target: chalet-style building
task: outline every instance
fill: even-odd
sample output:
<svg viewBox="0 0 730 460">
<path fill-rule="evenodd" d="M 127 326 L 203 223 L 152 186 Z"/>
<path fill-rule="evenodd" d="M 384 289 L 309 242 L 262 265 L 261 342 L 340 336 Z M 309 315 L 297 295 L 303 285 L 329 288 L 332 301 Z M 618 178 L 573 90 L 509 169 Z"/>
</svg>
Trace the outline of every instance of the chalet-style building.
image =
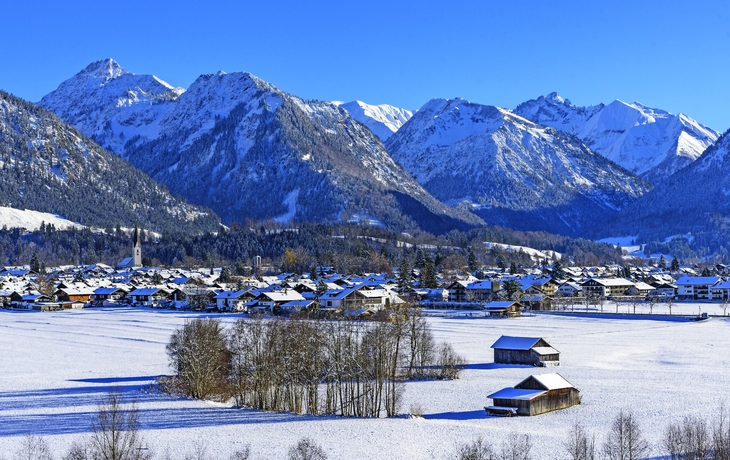
<svg viewBox="0 0 730 460">
<path fill-rule="evenodd" d="M 566 281 L 559 286 L 556 293 L 561 295 L 565 297 L 576 297 L 581 296 L 583 291 L 582 287 L 578 283 L 570 281 Z"/>
<path fill-rule="evenodd" d="M 647 297 L 654 289 L 654 287 L 646 283 L 642 282 L 637 282 L 626 291 L 629 296 L 640 297 Z"/>
<path fill-rule="evenodd" d="M 542 338 L 521 337 L 507 336 L 501 336 L 491 347 L 494 351 L 494 362 L 498 364 L 520 364 L 538 366 L 555 366 L 559 365 L 559 351 L 554 348 L 546 341 Z"/>
<path fill-rule="evenodd" d="M 649 297 L 664 298 L 672 298 L 676 297 L 677 293 L 677 286 L 673 284 L 669 283 L 659 283 L 653 287 L 655 288 L 649 293 Z"/>
<path fill-rule="evenodd" d="M 98 287 L 93 292 L 93 304 L 98 305 L 105 305 L 117 303 L 124 299 L 128 293 L 128 289 L 120 287 Z"/>
<path fill-rule="evenodd" d="M 214 298 L 219 311 L 238 312 L 247 311 L 246 301 L 252 300 L 253 296 L 249 290 L 242 290 L 240 291 L 224 291 L 217 294 Z"/>
<path fill-rule="evenodd" d="M 467 286 L 472 282 L 462 280 L 458 280 L 450 284 L 447 288 L 449 293 L 448 300 L 450 302 L 465 302 L 469 301 L 467 293 Z"/>
<path fill-rule="evenodd" d="M 501 286 L 498 281 L 488 280 L 484 280 L 480 281 L 476 281 L 469 283 L 466 287 L 466 301 L 473 302 L 485 302 L 493 299 L 500 290 Z"/>
<path fill-rule="evenodd" d="M 635 284 L 625 279 L 617 278 L 594 278 L 586 281 L 581 284 L 584 297 L 598 297 L 621 296 L 627 295 L 628 290 Z"/>
<path fill-rule="evenodd" d="M 83 289 L 67 288 L 57 289 L 54 294 L 59 301 L 67 302 L 71 301 L 85 303 L 83 304 L 90 303 L 95 293 L 94 291 L 89 288 Z"/>
<path fill-rule="evenodd" d="M 127 297 L 133 305 L 139 305 L 151 307 L 156 307 L 160 302 L 169 298 L 169 292 L 160 288 L 139 288 L 130 292 Z"/>
<path fill-rule="evenodd" d="M 280 313 L 282 305 L 292 301 L 305 300 L 303 296 L 293 289 L 288 289 L 284 291 L 272 291 L 260 293 L 258 297 L 256 297 L 257 305 L 256 309 L 261 310 L 266 310 L 275 313 Z"/>
<path fill-rule="evenodd" d="M 495 405 L 485 407 L 487 413 L 492 414 L 522 415 L 529 416 L 537 415 L 556 410 L 564 409 L 580 403 L 580 391 L 556 372 L 551 374 L 532 375 L 513 387 L 503 389 L 489 395 Z"/>
</svg>

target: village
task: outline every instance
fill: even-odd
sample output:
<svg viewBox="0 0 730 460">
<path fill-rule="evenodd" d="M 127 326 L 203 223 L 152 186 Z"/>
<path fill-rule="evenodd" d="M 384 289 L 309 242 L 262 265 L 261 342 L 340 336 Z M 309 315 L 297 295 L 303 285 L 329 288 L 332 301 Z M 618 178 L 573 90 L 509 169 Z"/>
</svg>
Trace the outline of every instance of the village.
<svg viewBox="0 0 730 460">
<path fill-rule="evenodd" d="M 712 306 L 711 313 L 725 315 L 730 304 L 730 268 L 720 264 L 712 267 L 680 266 L 676 258 L 668 268 L 663 256 L 659 263 L 640 266 L 607 265 L 594 267 L 562 266 L 560 261 L 517 270 L 484 266 L 470 273 L 435 273 L 427 284 L 423 270 L 400 267 L 391 273 L 367 273 L 349 274 L 335 273 L 331 267 L 320 266 L 305 274 L 282 273 L 273 266 L 263 266 L 260 256 L 255 258 L 251 276 L 232 276 L 229 266 L 191 269 L 148 266 L 142 266 L 142 250 L 138 230 L 134 231 L 132 242 L 132 256 L 123 260 L 115 267 L 101 264 L 47 268 L 32 260 L 30 265 L 0 268 L 0 307 L 44 311 L 97 307 L 124 306 L 231 313 L 260 313 L 280 316 L 301 315 L 358 319 L 385 318 L 391 307 L 402 304 L 437 310 L 467 310 L 495 317 L 513 317 L 536 311 L 561 311 L 605 313 L 688 313 L 682 307 L 682 302 L 705 303 Z"/>
</svg>

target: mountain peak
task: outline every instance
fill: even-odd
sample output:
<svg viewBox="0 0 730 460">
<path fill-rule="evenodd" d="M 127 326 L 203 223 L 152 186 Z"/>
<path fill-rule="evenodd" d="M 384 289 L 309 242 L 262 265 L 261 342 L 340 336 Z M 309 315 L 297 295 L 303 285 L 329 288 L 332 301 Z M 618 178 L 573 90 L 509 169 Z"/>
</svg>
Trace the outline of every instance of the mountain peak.
<svg viewBox="0 0 730 460">
<path fill-rule="evenodd" d="M 561 105 L 572 106 L 572 104 L 569 100 L 562 97 L 556 92 L 552 92 L 543 98 L 546 100 L 546 101 Z"/>
<path fill-rule="evenodd" d="M 122 75 L 130 73 L 111 58 L 104 59 L 99 60 L 90 64 L 83 70 L 79 73 L 96 78 L 102 78 L 106 80 L 116 79 Z"/>
</svg>

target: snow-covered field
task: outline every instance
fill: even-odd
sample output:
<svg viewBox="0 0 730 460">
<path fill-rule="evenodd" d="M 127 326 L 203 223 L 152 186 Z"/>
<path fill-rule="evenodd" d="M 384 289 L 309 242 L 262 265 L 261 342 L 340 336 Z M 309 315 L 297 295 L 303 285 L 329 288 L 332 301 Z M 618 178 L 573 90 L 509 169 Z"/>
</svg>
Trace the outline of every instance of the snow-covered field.
<svg viewBox="0 0 730 460">
<path fill-rule="evenodd" d="M 170 373 L 164 348 L 171 334 L 191 313 L 127 309 L 90 309 L 49 313 L 0 311 L 0 457 L 10 457 L 28 432 L 44 437 L 60 457 L 74 440 L 86 439 L 97 405 L 111 386 L 118 386 L 128 398 L 137 400 L 145 439 L 158 453 L 180 458 L 202 444 L 211 458 L 227 458 L 229 453 L 250 443 L 253 459 L 284 459 L 289 446 L 308 436 L 324 447 L 330 459 L 452 459 L 457 446 L 480 436 L 497 444 L 511 433 L 527 433 L 532 437 L 534 459 L 563 459 L 562 443 L 571 424 L 580 420 L 601 444 L 612 418 L 621 409 L 633 410 L 650 440 L 658 441 L 667 424 L 689 414 L 712 417 L 722 403 L 729 404 L 725 386 L 728 379 L 730 319 L 716 318 L 699 323 L 663 316 L 629 318 L 612 315 L 593 317 L 538 315 L 506 320 L 460 317 L 429 317 L 436 339 L 449 341 L 470 363 L 459 380 L 407 383 L 402 412 L 407 413 L 412 404 L 422 407 L 424 418 L 362 419 L 305 416 L 234 409 L 228 405 L 167 397 L 150 390 L 155 376 Z M 534 417 L 490 418 L 482 411 L 489 393 L 513 385 L 530 374 L 557 371 L 582 391 L 582 405 Z M 494 365 L 490 345 L 501 335 L 543 336 L 561 352 L 561 366 L 550 369 Z M 233 322 L 236 316 L 226 315 L 223 321 Z"/>
</svg>

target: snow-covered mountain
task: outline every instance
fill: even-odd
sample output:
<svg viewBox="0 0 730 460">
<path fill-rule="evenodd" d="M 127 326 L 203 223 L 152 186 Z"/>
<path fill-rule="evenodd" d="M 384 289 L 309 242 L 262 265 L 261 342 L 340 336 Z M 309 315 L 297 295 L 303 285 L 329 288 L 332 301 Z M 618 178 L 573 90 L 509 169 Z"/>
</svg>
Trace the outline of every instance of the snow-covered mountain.
<svg viewBox="0 0 730 460">
<path fill-rule="evenodd" d="M 0 205 L 10 207 L 51 213 L 81 224 L 106 228 L 118 225 L 130 227 L 138 222 L 147 229 L 159 232 L 198 231 L 210 231 L 219 229 L 220 221 L 209 209 L 192 206 L 170 195 L 167 189 L 122 159 L 104 150 L 94 142 L 47 110 L 0 91 Z"/>
<path fill-rule="evenodd" d="M 360 101 L 355 101 L 346 103 L 333 102 L 348 111 L 353 119 L 366 125 L 383 143 L 406 122 L 412 117 L 413 112 L 405 109 L 392 106 L 387 104 L 373 105 Z"/>
<path fill-rule="evenodd" d="M 721 239 L 707 242 L 727 247 L 727 229 L 730 225 L 730 176 L 724 172 L 730 170 L 730 130 L 728 130 L 693 163 L 666 179 L 663 184 L 627 207 L 625 211 L 607 224 L 596 229 L 596 235 L 607 236 L 618 234 L 627 234 L 638 235 L 642 241 L 662 240 L 667 237 L 674 235 L 720 230 Z"/>
<path fill-rule="evenodd" d="M 585 142 L 590 148 L 638 175 L 652 182 L 657 183 L 697 159 L 705 149 L 717 140 L 719 133 L 682 114 L 675 115 L 662 110 L 650 108 L 636 102 L 630 104 L 617 100 L 607 105 L 602 104 L 586 107 L 578 107 L 554 93 L 521 104 L 515 109 L 515 113 L 536 123 L 556 128 L 575 135 Z"/>
<path fill-rule="evenodd" d="M 176 88 L 152 75 L 136 75 L 123 68 L 111 58 L 92 63 L 76 75 L 60 84 L 58 88 L 42 98 L 38 104 L 50 110 L 107 149 L 116 153 L 123 153 L 125 143 L 136 136 L 144 138 L 156 138 L 159 134 L 159 120 L 171 107 L 172 103 L 185 91 L 181 88 Z"/>
<path fill-rule="evenodd" d="M 97 78 L 99 67 L 106 69 L 117 64 L 104 61 L 94 64 L 61 85 L 58 90 L 43 98 L 44 104 L 78 124 L 80 129 L 115 151 L 189 201 L 211 207 L 226 222 L 243 222 L 246 218 L 325 222 L 362 221 L 381 223 L 393 228 L 423 228 L 437 232 L 483 224 L 474 214 L 450 208 L 432 197 L 391 158 L 378 138 L 368 129 L 355 121 L 346 110 L 328 102 L 305 102 L 248 73 L 223 73 L 202 75 L 185 91 L 144 86 L 139 81 L 160 81 L 154 77 L 136 76 L 122 69 L 102 74 L 104 78 Z M 125 85 L 144 92 L 150 99 L 126 97 Z M 141 114 L 134 123 L 122 123 L 130 114 Z M 90 107 L 86 116 L 80 115 L 86 105 Z"/>
<path fill-rule="evenodd" d="M 473 103 L 463 99 L 434 99 L 422 107 L 386 144 L 391 155 L 420 183 L 434 196 L 452 206 L 467 205 L 488 222 L 520 229 L 538 229 L 561 233 L 576 234 L 599 217 L 622 208 L 648 191 L 652 187 L 646 182 L 590 150 L 575 137 L 562 131 L 533 123 L 505 109 Z"/>
</svg>

